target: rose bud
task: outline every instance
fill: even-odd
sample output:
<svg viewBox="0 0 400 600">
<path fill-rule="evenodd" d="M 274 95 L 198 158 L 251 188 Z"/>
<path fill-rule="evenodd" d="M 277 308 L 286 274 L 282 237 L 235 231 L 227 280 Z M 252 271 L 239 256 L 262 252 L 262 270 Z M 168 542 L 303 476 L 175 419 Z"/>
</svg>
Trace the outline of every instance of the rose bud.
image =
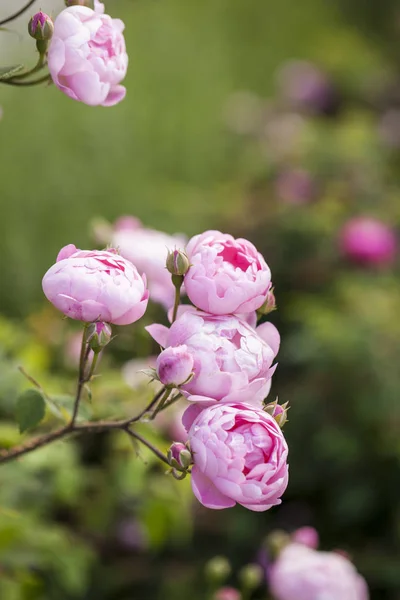
<svg viewBox="0 0 400 600">
<path fill-rule="evenodd" d="M 257 564 L 248 564 L 241 569 L 239 573 L 239 578 L 241 582 L 243 587 L 248 591 L 256 589 L 262 582 L 264 577 L 264 573 L 262 567 Z"/>
<path fill-rule="evenodd" d="M 111 326 L 104 322 L 94 322 L 89 325 L 87 332 L 87 341 L 90 347 L 95 353 L 99 353 L 111 340 L 112 335 L 112 331 Z"/>
<path fill-rule="evenodd" d="M 217 584 L 222 582 L 228 578 L 232 571 L 231 566 L 227 558 L 223 556 L 215 556 L 206 563 L 205 570 L 205 577 L 210 583 Z"/>
<path fill-rule="evenodd" d="M 186 274 L 190 266 L 190 262 L 187 255 L 183 250 L 178 250 L 177 249 L 168 252 L 166 263 L 166 267 L 171 275 L 176 276 L 182 276 Z"/>
<path fill-rule="evenodd" d="M 309 547 L 313 549 L 317 549 L 319 542 L 319 535 L 316 529 L 312 527 L 306 526 L 300 528 L 293 532 L 291 538 L 293 542 L 299 543 Z"/>
<path fill-rule="evenodd" d="M 258 309 L 257 310 L 257 314 L 260 316 L 268 315 L 271 312 L 277 309 L 276 301 L 274 293 L 274 289 L 275 288 L 271 287 L 267 294 L 266 300 L 265 301 L 262 306 Z"/>
<path fill-rule="evenodd" d="M 188 350 L 186 344 L 174 347 L 170 346 L 161 352 L 156 361 L 156 371 L 159 379 L 165 386 L 172 387 L 178 387 L 188 382 L 193 374 L 194 361 L 193 356 Z"/>
<path fill-rule="evenodd" d="M 45 12 L 39 11 L 30 20 L 28 26 L 28 31 L 31 37 L 37 40 L 42 41 L 48 41 L 52 38 L 54 30 L 54 24 L 52 20 Z"/>
<path fill-rule="evenodd" d="M 190 451 L 186 445 L 180 442 L 173 442 L 168 451 L 167 456 L 170 465 L 174 468 L 180 471 L 186 471 L 193 462 L 192 455 Z"/>
<path fill-rule="evenodd" d="M 276 421 L 282 429 L 287 420 L 288 402 L 282 405 L 278 405 L 278 399 L 274 402 L 270 403 L 265 406 L 265 411 L 271 415 Z"/>
<path fill-rule="evenodd" d="M 241 600 L 241 595 L 239 591 L 233 587 L 225 586 L 226 587 L 219 588 L 215 593 L 212 600 Z"/>
</svg>

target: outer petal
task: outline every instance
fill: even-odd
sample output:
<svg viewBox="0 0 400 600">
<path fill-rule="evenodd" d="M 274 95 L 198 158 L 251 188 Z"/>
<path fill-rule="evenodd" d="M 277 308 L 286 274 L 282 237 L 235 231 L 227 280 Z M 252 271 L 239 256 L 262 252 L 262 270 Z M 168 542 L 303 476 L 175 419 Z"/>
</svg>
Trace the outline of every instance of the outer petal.
<svg viewBox="0 0 400 600">
<path fill-rule="evenodd" d="M 195 465 L 192 469 L 191 478 L 192 488 L 195 496 L 202 504 L 208 508 L 215 509 L 223 509 L 235 506 L 236 502 L 224 495 L 215 487 L 214 483 L 203 474 L 199 470 Z"/>
<path fill-rule="evenodd" d="M 257 334 L 271 347 L 273 351 L 275 356 L 278 354 L 280 346 L 280 335 L 276 327 L 270 322 L 264 322 L 256 328 Z"/>
<path fill-rule="evenodd" d="M 153 324 L 145 327 L 146 330 L 161 347 L 165 348 L 168 344 L 168 339 L 169 329 L 165 326 L 161 324 Z"/>
</svg>

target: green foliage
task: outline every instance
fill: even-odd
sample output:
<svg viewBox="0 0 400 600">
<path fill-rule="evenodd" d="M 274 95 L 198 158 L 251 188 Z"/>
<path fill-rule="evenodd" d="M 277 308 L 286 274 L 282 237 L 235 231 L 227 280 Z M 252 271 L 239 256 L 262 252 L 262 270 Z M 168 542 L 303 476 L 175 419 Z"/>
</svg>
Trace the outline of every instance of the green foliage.
<svg viewBox="0 0 400 600">
<path fill-rule="evenodd" d="M 38 425 L 45 415 L 45 401 L 43 395 L 38 390 L 30 389 L 22 393 L 19 397 L 16 405 L 15 414 L 19 427 L 21 433 Z"/>
</svg>

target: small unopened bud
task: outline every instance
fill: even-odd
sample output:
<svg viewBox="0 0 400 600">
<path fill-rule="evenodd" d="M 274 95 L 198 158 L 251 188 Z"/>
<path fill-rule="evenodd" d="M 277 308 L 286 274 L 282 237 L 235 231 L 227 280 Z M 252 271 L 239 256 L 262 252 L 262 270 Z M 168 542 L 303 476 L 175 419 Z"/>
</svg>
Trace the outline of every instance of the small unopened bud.
<svg viewBox="0 0 400 600">
<path fill-rule="evenodd" d="M 161 383 L 168 387 L 178 387 L 188 382 L 193 376 L 193 372 L 194 360 L 192 354 L 188 352 L 187 346 L 182 345 L 175 347 L 168 347 L 159 354 L 156 363 L 156 372 Z"/>
<path fill-rule="evenodd" d="M 293 532 L 292 536 L 292 541 L 306 546 L 313 549 L 317 549 L 319 542 L 319 535 L 316 529 L 312 527 L 305 526 L 300 528 Z"/>
<path fill-rule="evenodd" d="M 267 315 L 273 311 L 277 309 L 276 301 L 274 293 L 274 289 L 275 288 L 271 287 L 267 294 L 267 296 L 265 301 L 261 307 L 257 310 L 257 312 L 259 316 L 263 316 Z"/>
<path fill-rule="evenodd" d="M 205 570 L 205 574 L 206 578 L 210 583 L 218 585 L 224 581 L 230 576 L 231 572 L 231 566 L 227 558 L 223 556 L 216 556 L 210 560 L 206 563 Z"/>
<path fill-rule="evenodd" d="M 266 537 L 265 542 L 265 546 L 274 560 L 286 546 L 290 543 L 291 539 L 288 533 L 282 530 L 274 530 Z"/>
<path fill-rule="evenodd" d="M 31 37 L 39 41 L 48 41 L 52 38 L 54 31 L 54 24 L 51 18 L 44 12 L 40 11 L 33 16 L 30 20 L 28 26 L 28 31 Z"/>
<path fill-rule="evenodd" d="M 193 462 L 192 454 L 186 445 L 180 442 L 173 442 L 168 451 L 167 456 L 170 465 L 175 469 L 179 471 L 186 471 L 190 466 Z"/>
<path fill-rule="evenodd" d="M 168 252 L 166 263 L 166 267 L 169 272 L 174 276 L 184 276 L 188 271 L 190 266 L 190 262 L 188 256 L 183 250 L 178 250 L 177 249 Z"/>
<path fill-rule="evenodd" d="M 241 569 L 239 573 L 239 578 L 244 589 L 248 590 L 248 591 L 256 589 L 262 583 L 264 575 L 264 570 L 260 565 L 256 564 L 248 564 Z"/>
<path fill-rule="evenodd" d="M 275 402 L 270 403 L 265 406 L 264 410 L 272 416 L 276 421 L 281 429 L 287 421 L 287 413 L 289 409 L 288 402 L 282 405 L 278 405 L 278 401 L 276 398 Z"/>
<path fill-rule="evenodd" d="M 95 4 L 94 0 L 64 0 L 67 7 L 74 6 L 84 6 L 89 8 L 94 9 L 95 5 Z"/>
<path fill-rule="evenodd" d="M 112 330 L 109 324 L 102 322 L 93 322 L 88 326 L 87 335 L 87 340 L 91 349 L 96 353 L 99 353 L 111 340 L 112 334 Z"/>
<path fill-rule="evenodd" d="M 218 589 L 215 593 L 213 597 L 213 600 L 241 600 L 241 595 L 239 591 L 232 587 L 226 586 Z"/>
</svg>

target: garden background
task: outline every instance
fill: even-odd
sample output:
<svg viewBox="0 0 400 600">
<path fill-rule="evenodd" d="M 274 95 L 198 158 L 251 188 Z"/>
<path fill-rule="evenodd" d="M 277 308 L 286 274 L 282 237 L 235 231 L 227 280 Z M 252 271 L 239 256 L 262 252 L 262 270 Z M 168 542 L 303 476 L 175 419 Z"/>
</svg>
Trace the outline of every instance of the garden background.
<svg viewBox="0 0 400 600">
<path fill-rule="evenodd" d="M 109 0 L 107 12 L 124 20 L 130 62 L 127 100 L 112 109 L 95 109 L 72 101 L 53 88 L 0 89 L 0 165 L 0 446 L 8 448 L 21 440 L 13 415 L 16 395 L 28 385 L 16 368 L 20 364 L 46 387 L 68 400 L 75 374 L 63 351 L 74 325 L 62 320 L 43 298 L 40 280 L 62 246 L 71 242 L 82 248 L 93 246 L 94 219 L 133 214 L 151 228 L 192 235 L 206 229 L 218 229 L 251 239 L 265 256 L 272 270 L 278 309 L 271 318 L 281 332 L 282 344 L 271 394 L 292 405 L 285 431 L 290 449 L 290 482 L 281 507 L 259 515 L 237 507 L 221 513 L 203 509 L 192 497 L 188 482 L 169 479 L 147 454 L 137 457 L 121 435 L 106 435 L 55 444 L 0 468 L 0 598 L 7 600 L 106 600 L 207 598 L 203 565 L 215 554 L 226 554 L 236 568 L 257 559 L 265 538 L 273 529 L 313 525 L 320 531 L 322 548 L 341 548 L 349 552 L 370 586 L 372 600 L 400 600 L 400 373 L 400 292 L 398 263 L 380 269 L 355 266 L 339 252 L 339 229 L 353 215 L 368 214 L 399 228 L 400 219 L 400 90 L 399 61 L 400 11 L 395 0 L 368 1 L 281 0 L 275 3 L 257 0 Z M 156 352 L 141 323 L 121 331 L 101 362 L 102 377 L 93 385 L 92 412 L 119 415 L 142 400 L 147 390 L 123 364 Z M 311 61 L 327 75 L 331 96 L 327 105 L 291 106 L 281 87 L 283 65 L 294 59 Z M 26 34 L 26 16 L 11 28 L 21 33 L 0 32 L 2 64 L 34 61 L 33 43 Z M 37 7 L 56 15 L 64 3 L 43 1 Z M 143 320 L 165 319 L 160 308 L 153 306 Z M 167 448 L 166 431 L 153 431 L 155 441 Z M 15 8 L 15 0 L 0 5 L 0 18 Z M 253 598 L 266 598 L 262 588 Z"/>
</svg>

